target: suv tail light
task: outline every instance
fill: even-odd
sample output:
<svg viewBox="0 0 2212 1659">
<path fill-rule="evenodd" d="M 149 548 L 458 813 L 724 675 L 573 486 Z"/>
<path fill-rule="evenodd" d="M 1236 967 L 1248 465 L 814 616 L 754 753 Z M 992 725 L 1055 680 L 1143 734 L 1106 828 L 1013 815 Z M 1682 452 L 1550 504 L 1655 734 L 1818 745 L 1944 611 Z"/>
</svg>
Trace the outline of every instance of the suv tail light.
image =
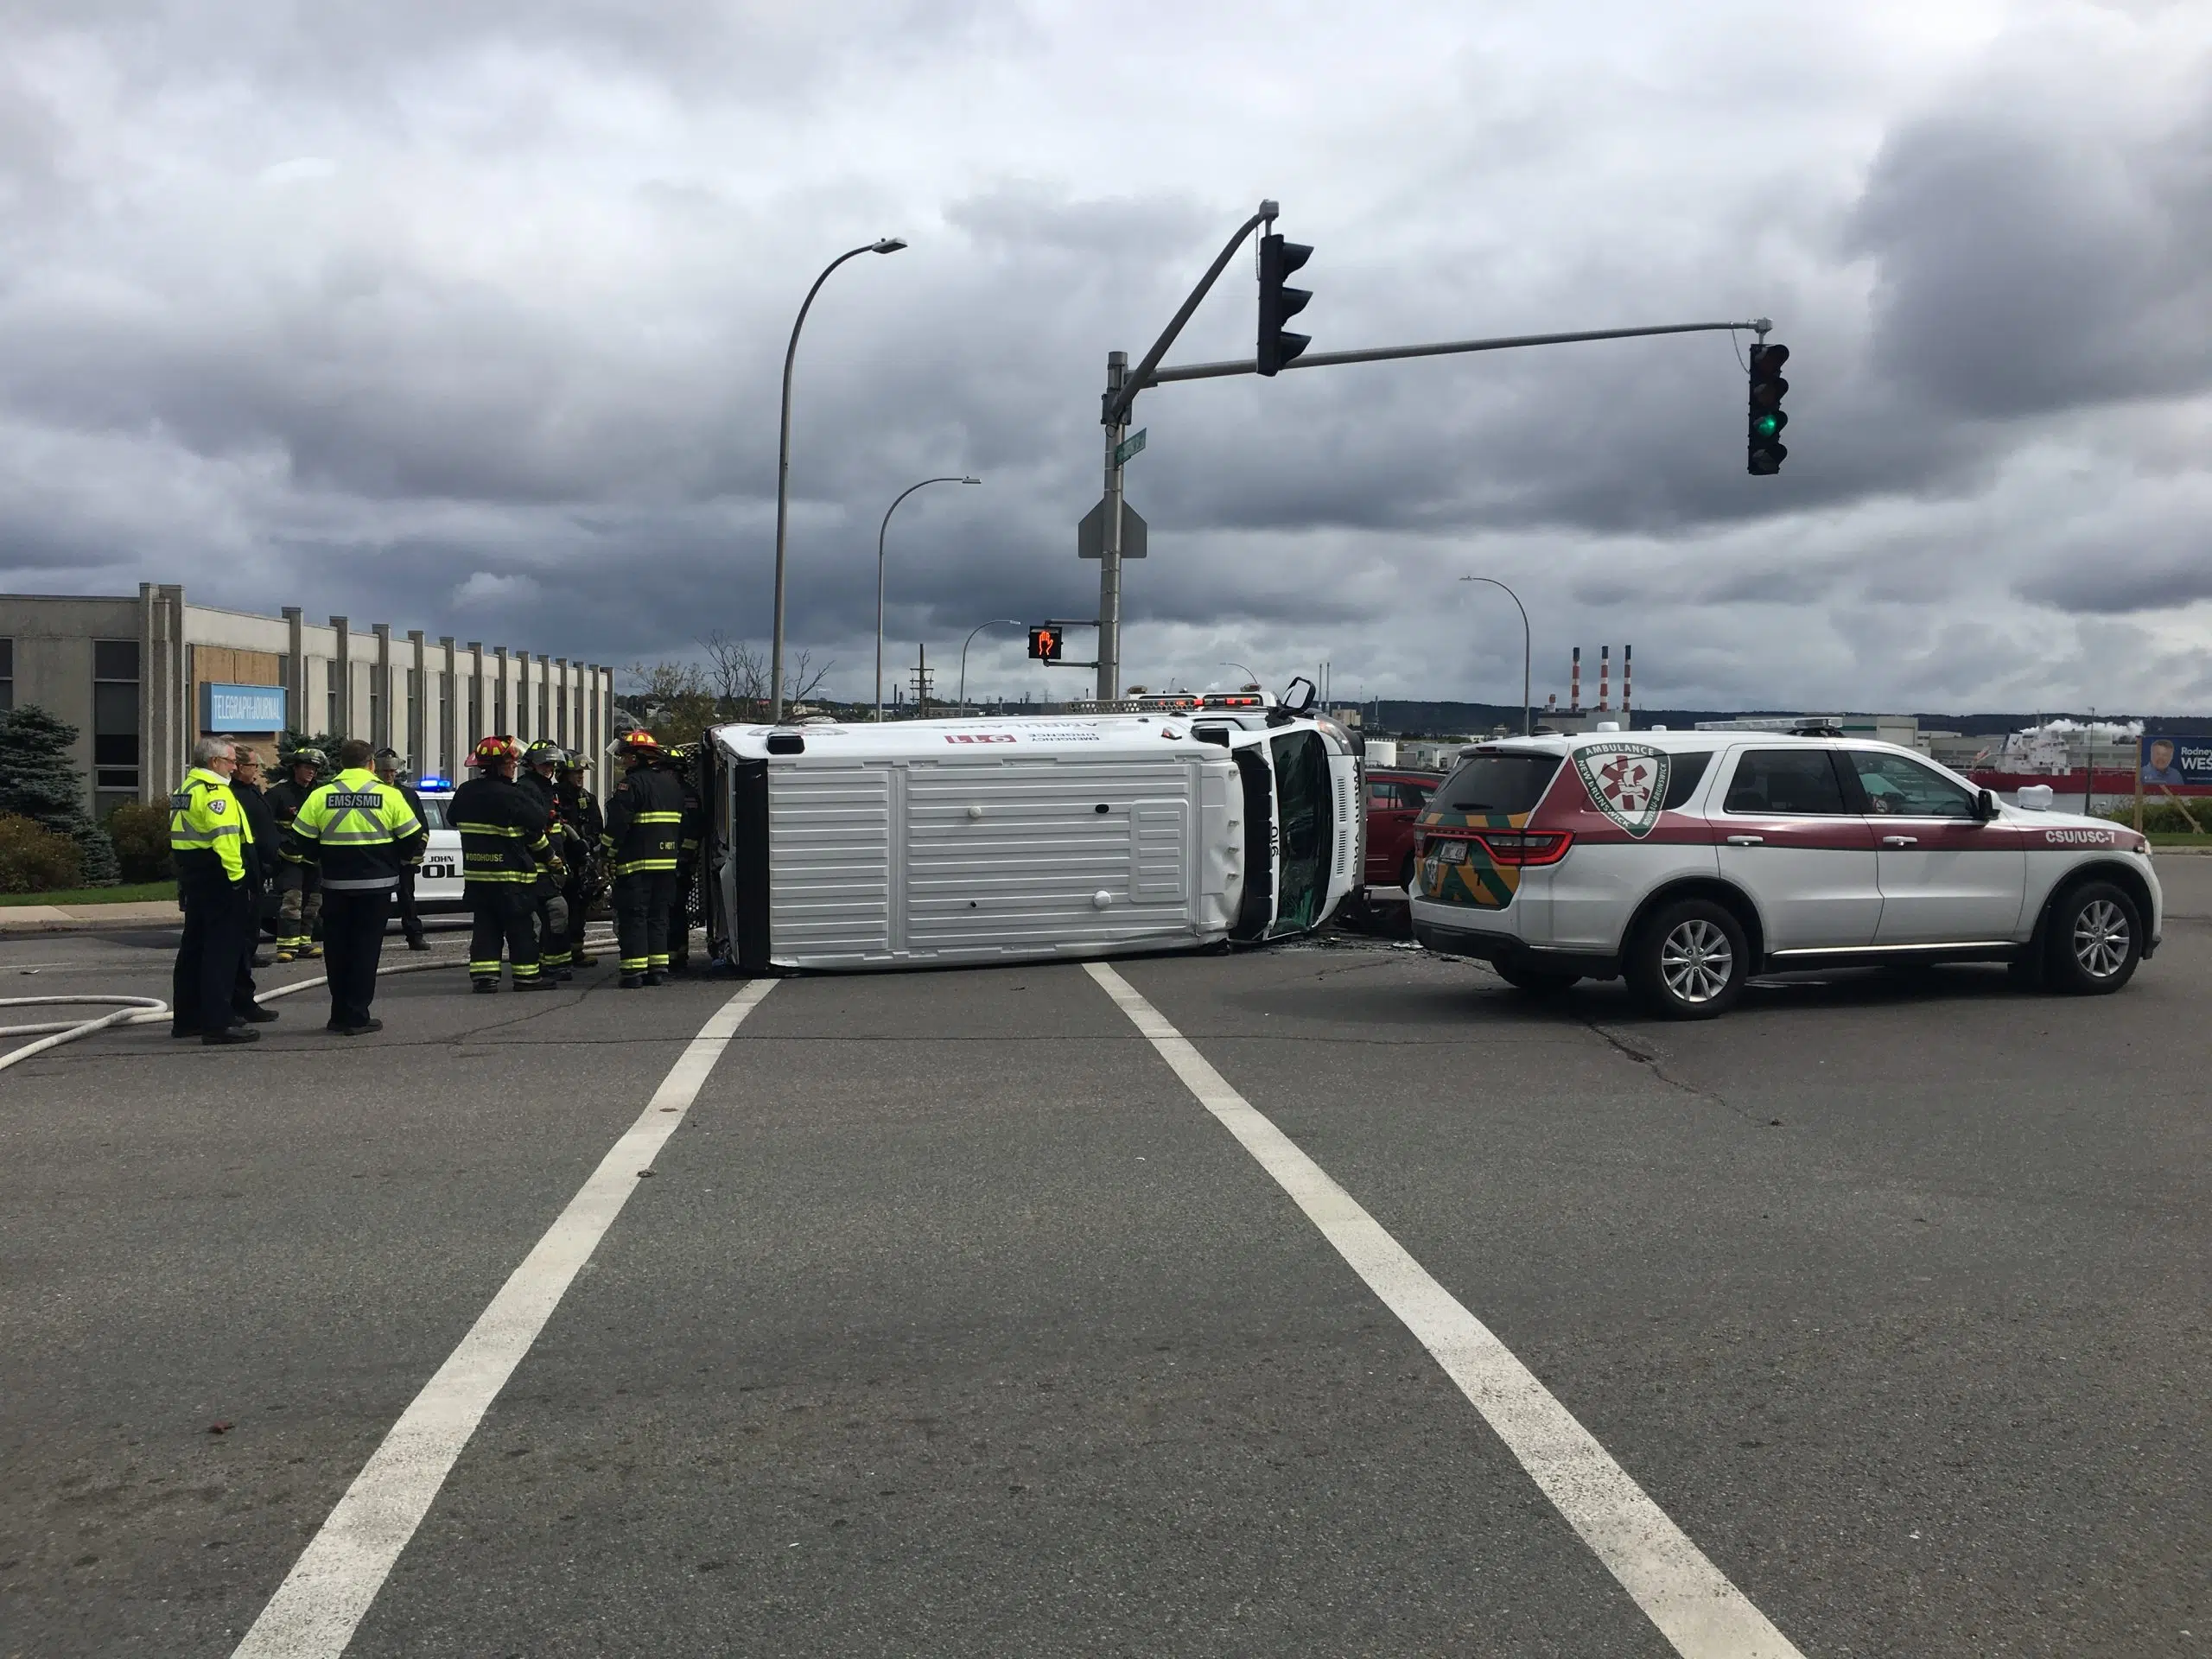
<svg viewBox="0 0 2212 1659">
<path fill-rule="evenodd" d="M 1572 833 L 1487 830 L 1475 833 L 1471 838 L 1480 842 L 1497 866 L 1549 866 L 1563 860 L 1573 841 Z"/>
</svg>

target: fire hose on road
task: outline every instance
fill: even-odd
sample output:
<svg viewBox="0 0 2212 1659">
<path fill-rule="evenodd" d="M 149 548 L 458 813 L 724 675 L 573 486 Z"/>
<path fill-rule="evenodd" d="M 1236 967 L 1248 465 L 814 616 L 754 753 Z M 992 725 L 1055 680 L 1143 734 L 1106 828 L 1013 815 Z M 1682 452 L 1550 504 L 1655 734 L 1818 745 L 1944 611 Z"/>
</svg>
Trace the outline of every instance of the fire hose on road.
<svg viewBox="0 0 2212 1659">
<path fill-rule="evenodd" d="M 0 1057 L 0 1071 L 44 1052 L 110 1028 L 160 1022 L 170 1018 L 170 1005 L 158 998 L 88 994 L 0 998 L 0 1009 L 50 1007 L 109 1007 L 112 1011 L 81 1020 L 62 1020 L 0 1027 L 0 1039 L 31 1037 L 39 1039 Z M 378 976 L 467 966 L 465 958 L 442 957 L 431 961 L 400 963 L 378 969 Z M 326 985 L 327 977 L 320 976 L 290 982 L 258 994 L 255 1000 L 260 1004 Z M 607 944 L 612 936 L 588 936 L 588 943 Z"/>
</svg>

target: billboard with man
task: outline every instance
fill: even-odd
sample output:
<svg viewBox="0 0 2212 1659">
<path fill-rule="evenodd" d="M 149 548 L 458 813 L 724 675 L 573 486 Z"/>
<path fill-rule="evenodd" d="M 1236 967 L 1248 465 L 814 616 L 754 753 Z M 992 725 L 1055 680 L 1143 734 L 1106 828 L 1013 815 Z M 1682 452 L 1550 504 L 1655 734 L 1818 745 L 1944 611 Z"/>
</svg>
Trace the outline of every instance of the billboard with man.
<svg viewBox="0 0 2212 1659">
<path fill-rule="evenodd" d="M 2139 760 L 2139 781 L 2145 786 L 2172 788 L 2212 788 L 2212 737 L 2182 737 L 2147 733 L 2143 736 Z"/>
</svg>

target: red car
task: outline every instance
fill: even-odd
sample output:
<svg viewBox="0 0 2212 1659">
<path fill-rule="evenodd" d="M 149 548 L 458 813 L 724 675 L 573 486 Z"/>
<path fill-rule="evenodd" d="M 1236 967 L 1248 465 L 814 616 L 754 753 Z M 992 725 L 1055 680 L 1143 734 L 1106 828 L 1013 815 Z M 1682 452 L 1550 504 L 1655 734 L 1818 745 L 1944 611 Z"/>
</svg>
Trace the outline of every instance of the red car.
<svg viewBox="0 0 2212 1659">
<path fill-rule="evenodd" d="M 1416 818 L 1443 779 L 1443 773 L 1409 770 L 1370 768 L 1366 772 L 1366 855 L 1364 880 L 1368 887 L 1396 889 L 1396 893 L 1375 895 L 1385 900 L 1401 899 L 1414 878 L 1414 826 Z"/>
</svg>

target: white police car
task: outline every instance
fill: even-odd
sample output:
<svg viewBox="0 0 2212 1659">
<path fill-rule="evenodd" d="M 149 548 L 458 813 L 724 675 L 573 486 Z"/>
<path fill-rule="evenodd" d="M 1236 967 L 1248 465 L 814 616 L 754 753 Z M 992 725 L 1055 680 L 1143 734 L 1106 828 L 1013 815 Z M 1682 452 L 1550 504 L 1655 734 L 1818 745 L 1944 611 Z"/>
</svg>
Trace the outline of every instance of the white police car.
<svg viewBox="0 0 2212 1659">
<path fill-rule="evenodd" d="M 461 836 L 449 824 L 446 812 L 452 798 L 451 790 L 435 787 L 417 789 L 429 840 L 415 886 L 417 909 L 461 908 L 465 903 L 465 886 L 462 874 Z"/>
<path fill-rule="evenodd" d="M 2107 821 L 2047 810 L 2049 791 L 2027 791 L 2015 807 L 1910 750 L 1872 741 L 1759 733 L 1599 731 L 1469 745 L 1417 823 L 1415 877 L 1408 891 L 1414 937 L 1431 950 L 1488 960 L 1510 982 L 1532 992 L 1556 992 L 1583 978 L 1625 977 L 1649 1007 L 1671 1018 L 1708 1018 L 1728 1009 L 1755 972 L 1856 963 L 2004 960 L 2026 982 L 2076 995 L 2118 991 L 2160 942 L 2163 899 L 2145 837 Z"/>
</svg>

